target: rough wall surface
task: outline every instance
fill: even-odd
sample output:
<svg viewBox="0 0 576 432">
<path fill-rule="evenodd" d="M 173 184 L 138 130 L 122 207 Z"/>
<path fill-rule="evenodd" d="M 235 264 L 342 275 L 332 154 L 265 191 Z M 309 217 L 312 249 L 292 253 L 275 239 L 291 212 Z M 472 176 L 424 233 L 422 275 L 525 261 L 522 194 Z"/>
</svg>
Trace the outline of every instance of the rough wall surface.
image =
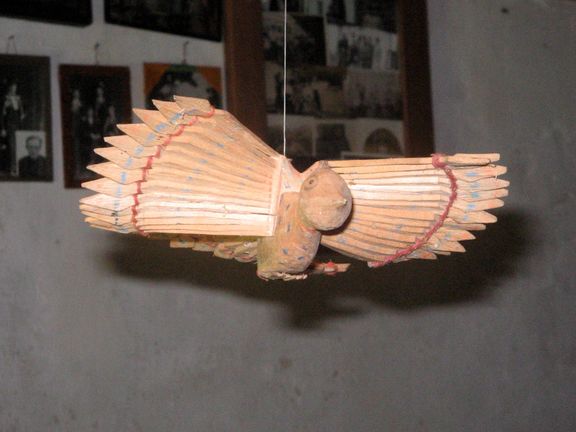
<svg viewBox="0 0 576 432">
<path fill-rule="evenodd" d="M 52 55 L 56 175 L 54 184 L 0 184 L 0 431 L 297 431 L 301 432 L 448 431 L 570 432 L 576 430 L 576 315 L 575 256 L 576 224 L 574 172 L 576 165 L 576 5 L 570 1 L 521 0 L 430 0 L 432 74 L 437 146 L 443 152 L 500 151 L 510 169 L 511 195 L 498 223 L 468 245 L 470 253 L 432 263 L 409 263 L 370 272 L 357 264 L 349 275 L 294 284 L 262 283 L 254 277 L 254 268 L 179 251 L 139 239 L 128 239 L 86 229 L 76 208 L 81 192 L 63 190 L 56 71 L 56 62 L 91 62 L 92 39 L 66 45 L 74 30 L 0 18 L 0 39 L 16 32 L 21 53 Z M 101 1 L 94 1 L 97 24 L 89 28 L 90 36 L 107 39 L 111 54 L 102 62 L 125 63 L 114 44 L 130 44 L 136 51 L 128 60 L 136 69 L 141 61 L 179 59 L 180 39 L 167 37 L 173 48 L 160 47 L 160 36 L 101 24 Z M 222 64 L 221 45 L 198 42 L 195 52 L 200 63 Z M 133 100 L 141 104 L 141 83 L 133 75 Z"/>
</svg>

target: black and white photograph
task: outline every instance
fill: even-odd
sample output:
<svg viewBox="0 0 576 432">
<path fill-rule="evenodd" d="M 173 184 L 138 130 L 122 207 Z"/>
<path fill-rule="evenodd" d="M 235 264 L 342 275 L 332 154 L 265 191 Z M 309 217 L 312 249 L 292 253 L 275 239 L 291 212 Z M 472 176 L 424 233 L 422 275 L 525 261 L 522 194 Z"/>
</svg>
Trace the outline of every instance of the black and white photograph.
<svg viewBox="0 0 576 432">
<path fill-rule="evenodd" d="M 18 180 L 51 181 L 53 176 L 52 165 L 51 125 L 50 112 L 50 66 L 48 57 L 41 57 L 6 55 L 0 55 L 0 180 Z"/>
<path fill-rule="evenodd" d="M 363 27 L 370 27 L 389 32 L 396 33 L 397 29 L 396 23 L 397 19 L 397 6 L 398 0 L 356 0 L 356 23 Z"/>
<path fill-rule="evenodd" d="M 94 179 L 96 175 L 86 167 L 101 161 L 100 157 L 94 153 L 94 149 L 104 145 L 103 137 L 121 134 L 116 125 L 120 123 L 129 123 L 131 119 L 130 76 L 129 68 L 123 67 L 72 65 L 61 65 L 59 70 L 60 76 L 61 105 L 62 113 L 63 140 L 65 159 L 65 185 L 70 188 L 79 187 L 82 182 Z"/>
<path fill-rule="evenodd" d="M 0 15 L 8 16 L 17 18 L 41 21 L 80 26 L 89 26 L 92 22 L 92 9 L 91 0 L 2 0 L 0 3 Z"/>
<path fill-rule="evenodd" d="M 205 66 L 196 66 L 181 64 L 145 63 L 144 68 L 146 107 L 149 109 L 155 109 L 152 100 L 157 100 L 172 101 L 175 95 L 200 98 L 209 100 L 212 105 L 217 108 L 222 108 L 222 85 L 221 72 L 220 68 Z"/>
<path fill-rule="evenodd" d="M 219 41 L 221 40 L 222 8 L 220 0 L 105 0 L 105 12 L 106 22 L 115 24 L 180 35 Z"/>
<path fill-rule="evenodd" d="M 327 47 L 327 65 L 384 71 L 398 68 L 398 39 L 396 34 L 375 29 L 348 25 L 344 26 L 336 25 L 328 25 L 326 41 Z"/>
<path fill-rule="evenodd" d="M 16 132 L 16 141 L 17 177 L 23 180 L 33 180 L 42 179 L 49 175 L 50 168 L 46 152 L 46 134 L 41 131 L 34 131 L 20 130 Z"/>
<path fill-rule="evenodd" d="M 394 71 L 388 72 L 376 72 L 365 70 L 355 69 L 349 69 L 344 84 L 345 103 L 349 117 L 364 117 L 394 119 L 402 119 L 402 97 L 399 77 L 399 73 Z"/>
<path fill-rule="evenodd" d="M 315 149 L 316 151 L 316 157 L 319 159 L 339 159 L 342 151 L 350 151 L 350 145 L 347 133 L 347 125 L 344 123 L 321 123 L 317 124 L 316 143 Z"/>
<path fill-rule="evenodd" d="M 328 23 L 339 24 L 356 24 L 356 0 L 324 0 L 324 9 L 326 17 Z"/>
<path fill-rule="evenodd" d="M 394 120 L 368 119 L 354 119 L 348 127 L 348 134 L 350 138 L 350 149 L 341 153 L 341 158 L 345 159 L 368 158 L 383 158 L 400 156 L 404 154 L 403 133 L 404 124 L 402 121 Z"/>
<path fill-rule="evenodd" d="M 323 18 L 319 16 L 313 16 L 293 14 L 287 14 L 287 60 L 288 66 L 310 65 L 326 65 L 325 39 Z M 280 64 L 284 63 L 284 12 L 264 12 L 263 17 L 264 54 L 265 60 Z"/>
<path fill-rule="evenodd" d="M 262 11 L 267 12 L 283 12 L 287 7 L 287 12 L 292 13 L 301 13 L 307 15 L 323 16 L 324 12 L 324 0 L 262 0 Z M 284 3 L 287 1 L 287 4 Z"/>
<path fill-rule="evenodd" d="M 288 114 L 305 115 L 320 117 L 343 117 L 347 116 L 343 87 L 345 76 L 345 70 L 337 67 L 308 66 L 297 68 L 289 69 L 287 74 L 286 97 L 286 109 Z M 284 83 L 282 67 L 274 63 L 266 62 L 266 80 L 267 108 L 269 113 L 280 113 L 283 109 L 283 99 Z"/>
<path fill-rule="evenodd" d="M 297 116 L 287 116 L 286 127 L 286 155 L 290 158 L 297 158 L 312 157 L 314 154 L 314 120 L 309 118 Z M 268 115 L 268 122 L 269 126 L 268 131 L 267 143 L 279 153 L 283 154 L 283 127 L 281 115 Z"/>
</svg>

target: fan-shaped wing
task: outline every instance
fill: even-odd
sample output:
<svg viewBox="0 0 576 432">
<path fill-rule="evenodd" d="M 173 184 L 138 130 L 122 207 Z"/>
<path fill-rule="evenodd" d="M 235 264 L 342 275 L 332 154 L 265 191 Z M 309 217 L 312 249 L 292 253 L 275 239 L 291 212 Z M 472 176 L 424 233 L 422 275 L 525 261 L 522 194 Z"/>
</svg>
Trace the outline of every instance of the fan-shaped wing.
<svg viewBox="0 0 576 432">
<path fill-rule="evenodd" d="M 98 193 L 81 200 L 80 207 L 88 223 L 94 227 L 123 233 L 140 233 L 144 235 L 255 236 L 272 236 L 275 224 L 279 178 L 281 170 L 280 156 L 240 123 L 228 112 L 214 109 L 207 101 L 193 98 L 175 97 L 175 102 L 153 101 L 158 110 L 133 110 L 144 123 L 117 125 L 126 135 L 104 138 L 112 146 L 95 150 L 108 162 L 88 166 L 91 170 L 103 176 L 99 179 L 85 183 L 83 187 Z"/>
<path fill-rule="evenodd" d="M 407 158 L 372 160 L 328 161 L 331 168 L 342 176 L 348 184 L 353 196 L 353 207 L 350 219 L 340 230 L 322 236 L 322 244 L 345 255 L 369 262 L 372 267 L 414 258 L 435 259 L 437 254 L 447 255 L 453 252 L 464 252 L 464 248 L 459 242 L 475 238 L 469 231 L 485 229 L 485 224 L 495 222 L 497 218 L 486 211 L 503 205 L 501 198 L 507 196 L 508 182 L 497 178 L 506 172 L 506 167 L 494 165 L 500 156 L 496 154 L 479 154 L 475 155 L 457 154 L 453 156 L 435 156 L 427 158 Z"/>
</svg>

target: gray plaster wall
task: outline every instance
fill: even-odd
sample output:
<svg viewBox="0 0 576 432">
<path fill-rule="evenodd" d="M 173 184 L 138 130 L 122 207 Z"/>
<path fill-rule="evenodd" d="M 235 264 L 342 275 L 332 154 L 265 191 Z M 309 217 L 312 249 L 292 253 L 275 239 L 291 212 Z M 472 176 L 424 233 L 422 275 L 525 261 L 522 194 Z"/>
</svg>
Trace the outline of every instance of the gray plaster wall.
<svg viewBox="0 0 576 432">
<path fill-rule="evenodd" d="M 219 431 L 289 431 L 308 432 L 439 431 L 570 432 L 576 430 L 576 313 L 575 260 L 576 74 L 576 3 L 558 0 L 431 0 L 429 5 L 434 106 L 437 148 L 444 152 L 501 152 L 512 184 L 507 206 L 498 213 L 501 220 L 468 245 L 470 253 L 433 262 L 408 263 L 370 272 L 358 264 L 348 275 L 289 284 L 259 282 L 252 267 L 175 250 L 139 238 L 130 239 L 87 229 L 75 205 L 83 193 L 62 189 L 58 100 L 54 98 L 56 181 L 52 184 L 0 184 L 0 431 Z M 48 28 L 22 21 L 1 19 L 0 40 L 16 30 L 19 44 L 33 54 L 48 50 L 56 61 L 69 60 L 65 27 Z M 105 35 L 99 22 L 87 30 L 112 42 L 125 35 L 139 53 L 129 60 L 133 68 L 159 46 L 147 33 L 124 33 L 116 26 Z M 221 45 L 197 44 L 200 60 L 221 65 Z M 152 59 L 178 56 L 181 39 L 176 38 Z M 115 53 L 111 46 L 109 62 L 120 62 Z M 133 90 L 136 103 L 140 93 L 138 80 Z M 86 52 L 93 41 L 78 41 Z"/>
</svg>

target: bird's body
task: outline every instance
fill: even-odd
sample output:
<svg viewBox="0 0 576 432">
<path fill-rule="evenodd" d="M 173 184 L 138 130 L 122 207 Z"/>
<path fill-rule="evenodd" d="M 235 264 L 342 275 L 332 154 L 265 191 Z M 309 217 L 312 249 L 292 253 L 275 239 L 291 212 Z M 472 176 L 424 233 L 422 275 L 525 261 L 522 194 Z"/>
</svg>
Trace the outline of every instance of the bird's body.
<svg viewBox="0 0 576 432">
<path fill-rule="evenodd" d="M 308 274 L 321 273 L 333 274 L 348 269 L 348 264 L 322 264 L 313 262 L 320 244 L 350 257 L 366 261 L 373 267 L 409 259 L 432 259 L 439 255 L 463 251 L 460 241 L 475 238 L 469 233 L 497 220 L 485 210 L 502 206 L 508 183 L 497 178 L 506 169 L 493 164 L 499 157 L 493 154 L 441 156 L 426 158 L 409 158 L 318 162 L 304 173 L 297 172 L 285 157 L 275 152 L 225 111 L 216 110 L 205 100 L 177 97 L 175 103 L 154 101 L 159 111 L 134 110 L 145 124 L 117 125 L 127 135 L 105 139 L 113 147 L 97 149 L 97 153 L 109 161 L 88 167 L 104 177 L 83 185 L 99 193 L 81 200 L 80 208 L 91 226 L 121 233 L 138 233 L 150 238 L 170 240 L 171 246 L 213 252 L 216 256 L 246 262 L 258 262 L 258 276 L 264 279 L 304 279 Z"/>
<path fill-rule="evenodd" d="M 262 279 L 272 279 L 285 278 L 292 274 L 304 274 L 311 265 L 316 255 L 322 234 L 311 226 L 306 226 L 300 214 L 299 207 L 299 192 L 289 192 L 282 195 L 279 207 L 279 218 L 273 236 L 259 238 L 258 242 L 257 259 L 258 268 L 257 273 Z"/>
</svg>

